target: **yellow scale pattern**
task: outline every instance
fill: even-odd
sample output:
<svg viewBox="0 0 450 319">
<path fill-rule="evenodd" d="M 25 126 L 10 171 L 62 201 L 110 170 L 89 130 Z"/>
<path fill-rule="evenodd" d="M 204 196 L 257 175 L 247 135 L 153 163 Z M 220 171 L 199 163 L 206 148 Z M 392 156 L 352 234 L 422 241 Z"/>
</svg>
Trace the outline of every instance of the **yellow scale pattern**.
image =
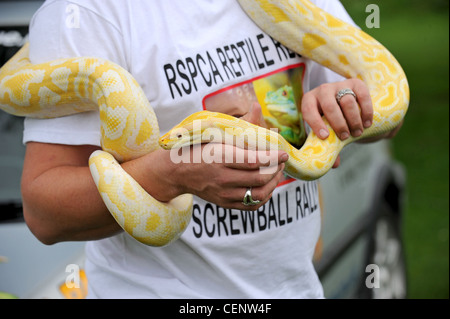
<svg viewBox="0 0 450 319">
<path fill-rule="evenodd" d="M 102 150 L 91 154 L 89 164 L 93 178 L 106 205 L 116 220 L 127 233 L 146 245 L 164 246 L 180 237 L 191 219 L 193 198 L 190 194 L 183 195 L 168 203 L 160 203 L 152 197 L 122 169 L 119 163 L 137 158 L 155 150 L 161 146 L 165 148 L 192 143 L 192 136 L 180 138 L 176 133 L 181 128 L 192 131 L 194 120 L 201 120 L 203 131 L 213 127 L 224 131 L 228 128 L 256 131 L 255 136 L 271 148 L 284 149 L 290 156 L 285 172 L 297 178 L 308 180 L 319 178 L 331 168 L 341 149 L 357 139 L 351 138 L 343 143 L 330 128 L 330 137 L 324 142 L 312 133 L 300 150 L 294 149 L 280 136 L 224 114 L 200 112 L 189 117 L 160 139 L 157 119 L 143 91 L 129 73 L 119 66 L 101 59 L 85 57 L 65 59 L 34 65 L 28 59 L 28 44 L 0 69 L 0 109 L 13 115 L 40 118 L 54 118 L 94 110 L 100 110 Z M 292 50 L 321 64 L 346 77 L 356 77 L 362 79 L 369 87 L 374 105 L 374 125 L 363 134 L 362 138 L 378 135 L 393 129 L 402 121 L 408 108 L 409 100 L 409 89 L 406 77 L 399 63 L 381 44 L 360 30 L 349 25 L 324 12 L 306 0 L 239 0 L 242 7 L 263 30 Z"/>
</svg>

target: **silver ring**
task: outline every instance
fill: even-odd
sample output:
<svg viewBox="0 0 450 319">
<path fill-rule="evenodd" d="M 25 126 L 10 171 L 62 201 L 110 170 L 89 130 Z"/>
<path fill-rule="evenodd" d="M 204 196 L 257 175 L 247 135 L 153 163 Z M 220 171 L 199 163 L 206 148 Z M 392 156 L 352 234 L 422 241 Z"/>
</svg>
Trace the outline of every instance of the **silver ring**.
<svg viewBox="0 0 450 319">
<path fill-rule="evenodd" d="M 346 95 L 352 95 L 356 100 L 357 98 L 357 97 L 353 90 L 347 88 L 339 91 L 336 95 L 336 100 L 339 105 L 342 98 Z"/>
<path fill-rule="evenodd" d="M 252 190 L 251 186 L 250 188 L 248 188 L 246 192 L 243 200 L 243 204 L 246 206 L 255 206 L 261 203 L 261 201 L 257 200 L 253 200 L 251 190 Z"/>
</svg>

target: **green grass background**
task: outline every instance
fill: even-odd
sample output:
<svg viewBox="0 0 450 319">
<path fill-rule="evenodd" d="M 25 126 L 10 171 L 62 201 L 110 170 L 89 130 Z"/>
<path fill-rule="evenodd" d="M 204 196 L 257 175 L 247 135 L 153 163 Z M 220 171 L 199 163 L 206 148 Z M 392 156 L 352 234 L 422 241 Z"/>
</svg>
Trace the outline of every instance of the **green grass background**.
<svg viewBox="0 0 450 319">
<path fill-rule="evenodd" d="M 405 165 L 407 172 L 407 201 L 404 214 L 403 233 L 405 242 L 409 284 L 408 295 L 411 299 L 449 298 L 449 0 L 340 0 L 358 25 L 385 45 L 397 58 L 404 68 L 409 80 L 411 92 L 411 104 L 403 128 L 393 141 L 394 156 Z M 370 13 L 366 13 L 367 4 L 377 4 L 380 9 L 380 29 L 367 29 L 366 20 Z"/>
</svg>

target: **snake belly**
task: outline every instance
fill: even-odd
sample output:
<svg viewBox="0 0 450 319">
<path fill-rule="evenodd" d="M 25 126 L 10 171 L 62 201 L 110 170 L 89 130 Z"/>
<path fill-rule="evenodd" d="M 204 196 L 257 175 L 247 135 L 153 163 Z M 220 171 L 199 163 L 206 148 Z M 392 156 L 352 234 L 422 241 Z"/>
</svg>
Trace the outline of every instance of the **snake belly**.
<svg viewBox="0 0 450 319">
<path fill-rule="evenodd" d="M 341 141 L 327 123 L 331 135 L 323 141 L 312 132 L 299 150 L 294 148 L 281 137 L 270 131 L 261 134 L 261 129 L 249 123 L 226 115 L 209 112 L 199 112 L 189 117 L 160 139 L 157 119 L 143 91 L 129 73 L 118 65 L 101 59 L 82 57 L 58 60 L 35 65 L 30 64 L 27 44 L 0 70 L 0 109 L 14 115 L 41 118 L 52 118 L 95 110 L 100 110 L 102 151 L 97 151 L 90 157 L 89 164 L 92 175 L 104 202 L 115 219 L 127 233 L 146 245 L 161 246 L 168 244 L 179 238 L 189 223 L 192 213 L 192 196 L 188 194 L 180 196 L 169 203 L 161 203 L 149 195 L 120 167 L 119 162 L 135 159 L 159 148 L 158 144 L 167 149 L 196 141 L 191 137 L 185 140 L 177 131 L 181 128 L 192 128 L 192 121 L 201 120 L 203 130 L 209 127 L 230 128 L 242 128 L 258 130 L 258 139 L 270 141 L 272 147 L 285 150 L 291 156 L 286 165 L 286 173 L 299 179 L 312 180 L 322 176 L 330 170 L 343 147 L 356 140 L 379 135 L 391 130 L 401 123 L 407 111 L 409 103 L 409 89 L 406 77 L 400 65 L 388 50 L 367 34 L 321 10 L 307 0 L 238 0 L 243 9 L 260 28 L 288 48 L 348 78 L 360 78 L 368 85 L 374 106 L 374 125 L 365 131 L 361 137 Z"/>
</svg>

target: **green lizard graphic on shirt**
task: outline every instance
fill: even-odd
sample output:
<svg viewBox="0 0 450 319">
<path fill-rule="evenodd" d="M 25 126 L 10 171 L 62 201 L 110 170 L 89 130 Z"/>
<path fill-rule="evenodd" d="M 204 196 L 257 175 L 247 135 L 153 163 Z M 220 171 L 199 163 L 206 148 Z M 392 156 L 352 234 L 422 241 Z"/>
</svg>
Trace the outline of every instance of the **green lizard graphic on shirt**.
<svg viewBox="0 0 450 319">
<path fill-rule="evenodd" d="M 278 129 L 280 134 L 291 144 L 297 146 L 303 142 L 302 138 L 304 134 L 301 128 L 302 124 L 302 116 L 298 111 L 292 87 L 286 85 L 273 92 L 268 92 L 265 99 L 266 106 L 271 116 L 264 116 L 266 122 L 269 127 Z"/>
</svg>

